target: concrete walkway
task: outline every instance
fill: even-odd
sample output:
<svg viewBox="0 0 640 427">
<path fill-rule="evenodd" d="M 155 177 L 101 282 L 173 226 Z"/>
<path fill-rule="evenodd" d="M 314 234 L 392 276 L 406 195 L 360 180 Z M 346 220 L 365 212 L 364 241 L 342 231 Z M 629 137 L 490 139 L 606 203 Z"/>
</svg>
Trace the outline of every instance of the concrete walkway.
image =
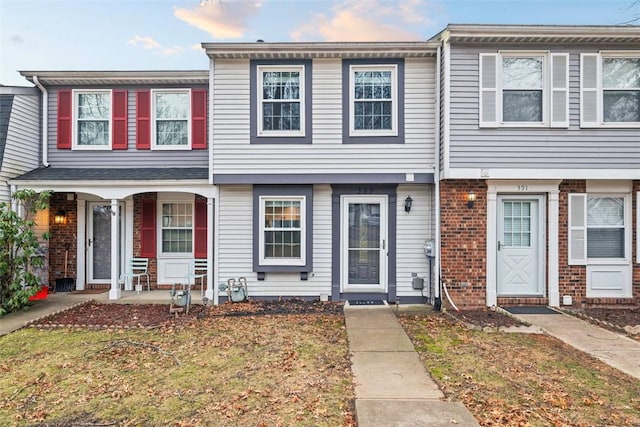
<svg viewBox="0 0 640 427">
<path fill-rule="evenodd" d="M 577 349 L 589 354 L 609 365 L 640 380 L 640 342 L 618 333 L 612 332 L 572 316 L 562 313 L 556 314 L 519 314 L 513 315 L 522 321 L 539 327 L 546 333 Z"/>
<path fill-rule="evenodd" d="M 453 425 L 478 426 L 477 422 L 462 403 L 440 401 L 444 396 L 426 371 L 415 350 L 413 345 L 388 306 L 346 306 L 344 311 L 355 384 L 357 422 L 360 427 L 383 426 L 449 426 Z"/>
</svg>

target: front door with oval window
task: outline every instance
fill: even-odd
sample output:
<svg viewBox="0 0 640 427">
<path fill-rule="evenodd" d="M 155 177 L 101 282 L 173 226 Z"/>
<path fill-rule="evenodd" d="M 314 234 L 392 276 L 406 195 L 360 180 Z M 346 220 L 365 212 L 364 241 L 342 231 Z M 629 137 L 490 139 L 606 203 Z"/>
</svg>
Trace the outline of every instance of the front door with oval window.
<svg viewBox="0 0 640 427">
<path fill-rule="evenodd" d="M 544 196 L 510 196 L 498 196 L 497 277 L 497 296 L 523 296 L 539 297 L 544 295 L 544 209 Z"/>
</svg>

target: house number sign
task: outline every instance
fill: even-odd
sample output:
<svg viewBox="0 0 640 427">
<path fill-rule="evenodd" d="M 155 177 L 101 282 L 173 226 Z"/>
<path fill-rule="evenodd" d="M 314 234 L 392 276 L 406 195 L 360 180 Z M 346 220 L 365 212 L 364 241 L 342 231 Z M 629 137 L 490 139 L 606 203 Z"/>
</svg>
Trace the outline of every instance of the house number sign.
<svg viewBox="0 0 640 427">
<path fill-rule="evenodd" d="M 524 184 L 517 184 L 516 187 L 517 191 L 520 192 L 524 192 L 528 191 L 528 185 Z"/>
</svg>

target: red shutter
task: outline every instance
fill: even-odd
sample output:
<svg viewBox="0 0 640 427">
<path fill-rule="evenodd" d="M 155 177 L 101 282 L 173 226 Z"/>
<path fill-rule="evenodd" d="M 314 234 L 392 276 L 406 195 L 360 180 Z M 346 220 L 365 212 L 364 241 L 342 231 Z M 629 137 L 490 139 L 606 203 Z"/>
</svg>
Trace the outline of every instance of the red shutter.
<svg viewBox="0 0 640 427">
<path fill-rule="evenodd" d="M 140 236 L 141 240 L 140 249 L 140 257 L 156 258 L 156 200 L 143 200 L 141 207 L 141 231 Z"/>
<path fill-rule="evenodd" d="M 193 89 L 191 96 L 191 103 L 192 101 L 191 110 L 192 116 L 191 120 L 192 124 L 192 149 L 207 149 L 207 132 L 206 134 L 207 126 L 206 116 L 207 106 L 207 91 L 203 89 Z"/>
<path fill-rule="evenodd" d="M 194 224 L 194 258 L 207 258 L 207 199 L 200 197 L 196 197 L 195 201 Z"/>
<path fill-rule="evenodd" d="M 150 90 L 138 90 L 136 93 L 136 148 L 140 150 L 149 150 L 151 146 L 151 107 Z"/>
<path fill-rule="evenodd" d="M 128 90 L 114 90 L 112 94 L 112 120 L 113 124 L 112 143 L 112 148 L 115 150 L 126 150 L 128 147 L 128 139 L 127 124 L 128 118 L 127 116 Z"/>
<path fill-rule="evenodd" d="M 72 94 L 71 90 L 60 90 L 58 93 L 57 141 L 57 149 L 71 149 L 72 131 Z"/>
</svg>

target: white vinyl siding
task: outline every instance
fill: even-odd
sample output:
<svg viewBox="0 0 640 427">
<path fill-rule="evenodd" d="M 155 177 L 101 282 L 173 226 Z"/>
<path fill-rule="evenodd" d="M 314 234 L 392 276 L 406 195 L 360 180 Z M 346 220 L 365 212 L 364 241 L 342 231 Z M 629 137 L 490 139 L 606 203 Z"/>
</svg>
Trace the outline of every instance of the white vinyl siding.
<svg viewBox="0 0 640 427">
<path fill-rule="evenodd" d="M 312 80 L 313 114 L 312 144 L 250 144 L 249 60 L 216 60 L 213 72 L 216 91 L 213 101 L 213 167 L 216 174 L 280 174 L 284 172 L 292 174 L 363 173 L 432 173 L 434 169 L 435 115 L 435 61 L 431 58 L 411 58 L 405 60 L 405 144 L 342 144 L 342 65 L 340 60 L 330 59 L 314 59 Z"/>
<path fill-rule="evenodd" d="M 257 280 L 257 275 L 253 270 L 252 247 L 253 247 L 252 214 L 253 191 L 251 186 L 229 186 L 221 185 L 218 202 L 220 207 L 219 219 L 221 226 L 219 232 L 219 246 L 218 261 L 220 282 L 226 282 L 230 278 L 247 277 L 249 297 L 264 296 L 301 296 L 318 297 L 322 294 L 331 294 L 331 187 L 327 185 L 314 185 L 313 204 L 313 270 L 306 281 L 301 280 L 299 272 L 285 273 L 267 273 L 264 281 Z"/>
</svg>

